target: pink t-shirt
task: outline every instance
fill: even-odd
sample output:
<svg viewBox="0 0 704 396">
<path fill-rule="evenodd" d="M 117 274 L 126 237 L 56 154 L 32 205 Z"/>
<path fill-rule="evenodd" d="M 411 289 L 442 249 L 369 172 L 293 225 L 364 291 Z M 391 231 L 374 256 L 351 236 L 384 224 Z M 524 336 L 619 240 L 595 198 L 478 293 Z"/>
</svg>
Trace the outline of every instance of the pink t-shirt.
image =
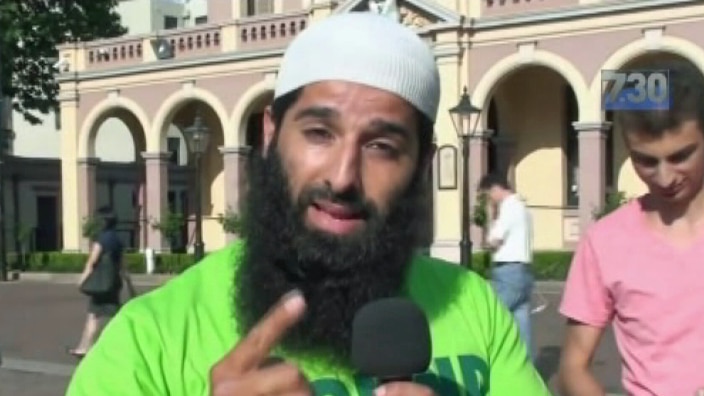
<svg viewBox="0 0 704 396">
<path fill-rule="evenodd" d="M 613 320 L 616 339 L 622 360 L 624 389 L 632 396 L 694 396 L 699 389 L 704 388 L 704 238 L 686 248 L 674 247 L 648 227 L 639 200 L 634 200 L 593 225 L 581 240 L 573 258 L 560 309 L 564 316 L 597 327 L 603 327 Z"/>
</svg>

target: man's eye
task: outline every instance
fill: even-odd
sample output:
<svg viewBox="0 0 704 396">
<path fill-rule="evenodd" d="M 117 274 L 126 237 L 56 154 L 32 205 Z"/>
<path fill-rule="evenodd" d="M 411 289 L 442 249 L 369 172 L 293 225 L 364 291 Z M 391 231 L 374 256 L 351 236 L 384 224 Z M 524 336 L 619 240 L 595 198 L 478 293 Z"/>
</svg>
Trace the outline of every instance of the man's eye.
<svg viewBox="0 0 704 396">
<path fill-rule="evenodd" d="M 372 149 L 379 151 L 387 155 L 397 155 L 398 153 L 398 149 L 393 145 L 388 143 L 382 142 L 373 142 L 368 145 L 368 147 Z"/>
<path fill-rule="evenodd" d="M 682 163 L 688 160 L 693 152 L 688 151 L 688 152 L 679 153 L 671 157 L 670 160 L 671 163 L 676 164 Z"/>
<path fill-rule="evenodd" d="M 314 142 L 321 142 L 326 141 L 332 138 L 332 134 L 328 131 L 324 129 L 320 128 L 313 128 L 304 130 L 304 134 L 307 139 Z"/>
<path fill-rule="evenodd" d="M 657 166 L 659 160 L 652 158 L 635 157 L 633 160 L 640 165 L 646 167 L 653 167 Z"/>
</svg>

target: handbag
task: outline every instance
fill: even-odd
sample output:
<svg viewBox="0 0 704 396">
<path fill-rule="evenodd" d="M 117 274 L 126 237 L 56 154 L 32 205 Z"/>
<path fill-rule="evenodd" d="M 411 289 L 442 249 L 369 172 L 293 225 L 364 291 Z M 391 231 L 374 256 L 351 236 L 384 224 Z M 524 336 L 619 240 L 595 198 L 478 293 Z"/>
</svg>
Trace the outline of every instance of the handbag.
<svg viewBox="0 0 704 396">
<path fill-rule="evenodd" d="M 115 288 L 117 281 L 117 271 L 114 264 L 113 264 L 109 254 L 103 254 L 98 264 L 93 269 L 89 276 L 84 281 L 79 288 L 82 293 L 91 296 L 106 294 Z"/>
</svg>

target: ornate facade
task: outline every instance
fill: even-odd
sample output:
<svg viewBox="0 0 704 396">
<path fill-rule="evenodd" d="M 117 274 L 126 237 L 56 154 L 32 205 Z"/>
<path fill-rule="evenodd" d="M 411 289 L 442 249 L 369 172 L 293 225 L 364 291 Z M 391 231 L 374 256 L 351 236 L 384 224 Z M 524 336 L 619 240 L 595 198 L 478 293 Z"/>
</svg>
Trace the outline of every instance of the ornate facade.
<svg viewBox="0 0 704 396">
<path fill-rule="evenodd" d="M 570 249 L 611 190 L 633 195 L 644 191 L 630 167 L 621 140 L 613 137 L 609 112 L 601 111 L 601 71 L 646 66 L 655 59 L 684 59 L 704 70 L 704 36 L 700 35 L 704 16 L 704 5 L 694 0 L 648 0 L 625 2 L 586 0 L 503 1 L 495 0 L 398 0 L 399 22 L 415 29 L 435 51 L 442 81 L 441 109 L 454 107 L 466 85 L 475 106 L 483 109 L 470 149 L 468 198 L 474 203 L 477 180 L 488 170 L 505 171 L 533 211 L 537 249 Z M 333 13 L 367 10 L 367 1 L 273 0 L 270 14 L 249 16 L 239 6 L 245 2 L 217 0 L 209 2 L 208 23 L 191 28 L 59 47 L 61 57 L 68 61 L 68 70 L 61 75 L 63 249 L 84 249 L 79 222 L 95 209 L 94 195 L 97 164 L 93 161 L 96 130 L 106 118 L 118 117 L 130 128 L 138 154 L 133 167 L 141 170 L 133 182 L 139 208 L 141 247 L 166 248 L 163 238 L 147 222 L 163 217 L 169 203 L 166 194 L 173 172 L 169 167 L 166 131 L 173 126 L 182 129 L 192 122 L 196 106 L 202 109 L 212 135 L 203 169 L 206 248 L 218 248 L 228 241 L 215 217 L 229 208 L 238 208 L 243 182 L 242 168 L 247 150 L 257 144 L 258 117 L 271 98 L 279 59 L 287 43 L 307 26 Z M 437 157 L 434 169 L 432 254 L 457 261 L 460 230 L 461 158 L 456 154 Z M 435 127 L 438 147 L 459 147 L 449 114 L 442 110 Z M 482 236 L 481 229 L 472 229 L 475 246 Z M 189 215 L 193 208 L 181 208 Z"/>
</svg>

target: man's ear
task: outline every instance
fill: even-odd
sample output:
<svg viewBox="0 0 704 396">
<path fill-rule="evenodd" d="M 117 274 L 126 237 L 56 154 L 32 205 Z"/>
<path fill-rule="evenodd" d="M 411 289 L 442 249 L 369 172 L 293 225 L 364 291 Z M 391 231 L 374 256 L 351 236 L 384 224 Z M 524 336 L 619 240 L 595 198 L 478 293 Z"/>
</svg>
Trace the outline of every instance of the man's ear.
<svg viewBox="0 0 704 396">
<path fill-rule="evenodd" d="M 263 143 L 262 148 L 263 152 L 262 153 L 264 157 L 265 157 L 274 138 L 276 131 L 276 126 L 273 117 L 271 106 L 268 106 L 264 109 L 262 123 Z"/>
</svg>

